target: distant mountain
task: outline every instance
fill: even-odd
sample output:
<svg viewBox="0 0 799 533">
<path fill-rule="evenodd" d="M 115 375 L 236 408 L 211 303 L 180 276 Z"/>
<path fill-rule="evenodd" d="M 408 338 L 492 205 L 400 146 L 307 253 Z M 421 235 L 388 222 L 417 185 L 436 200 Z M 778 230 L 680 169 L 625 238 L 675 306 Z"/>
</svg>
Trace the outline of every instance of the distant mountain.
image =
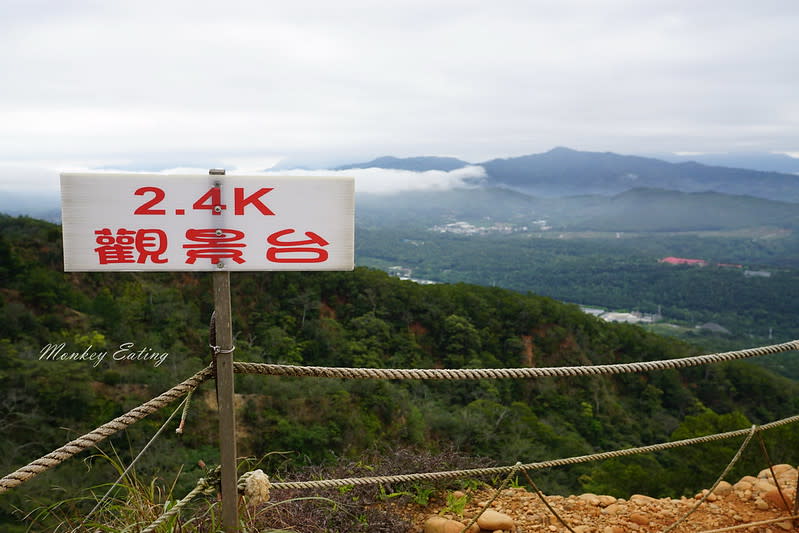
<svg viewBox="0 0 799 533">
<path fill-rule="evenodd" d="M 463 221 L 478 224 L 507 223 L 534 228 L 541 219 L 555 231 L 652 232 L 725 231 L 757 227 L 799 228 L 799 211 L 795 204 L 747 196 L 710 192 L 691 193 L 653 188 L 634 188 L 612 196 L 598 195 L 584 195 L 544 198 L 531 196 L 519 191 L 494 187 L 490 188 L 456 189 L 445 191 L 412 191 L 388 195 L 359 195 L 357 225 L 364 228 L 392 227 L 425 228 L 444 223 Z"/>
<path fill-rule="evenodd" d="M 420 157 L 400 158 L 389 156 L 384 156 L 365 163 L 359 163 L 337 167 L 336 170 L 345 170 L 357 168 L 374 168 L 395 169 L 417 171 L 428 171 L 432 170 L 449 171 L 465 167 L 471 164 L 456 158 L 448 157 L 424 156 Z"/>
<path fill-rule="evenodd" d="M 795 204 L 745 196 L 710 192 L 689 193 L 659 189 L 637 188 L 610 197 L 602 196 L 586 196 L 554 199 L 560 215 L 556 218 L 569 225 L 572 230 L 642 232 L 698 231 L 733 230 L 744 228 L 771 226 L 785 228 L 799 228 L 799 211 Z"/>
<path fill-rule="evenodd" d="M 27 192 L 23 191 L 18 192 L 14 191 L 3 191 L 0 195 L 0 213 L 12 215 L 16 216 L 23 215 L 55 223 L 60 223 L 61 212 L 60 205 L 60 196 L 59 192 L 49 191 Z"/>
<path fill-rule="evenodd" d="M 492 187 L 426 191 L 407 191 L 389 195 L 365 194 L 358 195 L 356 224 L 360 227 L 412 227 L 423 229 L 433 225 L 461 220 L 477 221 L 481 219 L 526 224 L 535 219 L 547 202 L 510 189 Z"/>
<path fill-rule="evenodd" d="M 653 155 L 653 157 L 671 162 L 684 162 L 693 161 L 701 164 L 772 172 L 799 174 L 799 158 L 791 157 L 785 154 L 763 153 L 754 153 L 747 153 L 700 154 L 692 155 L 661 154 Z"/>
<path fill-rule="evenodd" d="M 690 192 L 712 191 L 734 195 L 744 195 L 779 201 L 799 202 L 799 175 L 722 166 L 710 166 L 692 161 L 673 162 L 647 157 L 580 151 L 558 146 L 548 152 L 504 159 L 495 159 L 475 164 L 483 167 L 488 175 L 484 185 L 491 187 L 509 187 L 538 197 L 556 197 L 597 194 L 611 196 L 636 188 L 651 188 Z M 436 170 L 449 171 L 472 164 L 459 159 L 447 157 L 422 157 L 400 158 L 386 156 L 367 162 L 337 167 L 338 170 L 373 167 L 419 171 Z M 796 160 L 787 156 L 774 156 L 771 161 L 781 161 L 786 165 Z M 730 155 L 729 162 L 735 161 Z M 750 157 L 749 164 L 754 164 Z"/>
<path fill-rule="evenodd" d="M 620 155 L 613 153 L 582 152 L 565 148 L 556 148 L 544 153 L 505 159 L 496 159 L 479 164 L 485 168 L 490 183 L 500 186 L 509 186 L 537 196 L 561 196 L 583 194 L 613 195 L 635 188 L 655 188 L 691 192 L 713 191 L 730 194 L 745 195 L 775 200 L 799 202 L 799 177 L 795 175 L 702 165 L 694 162 L 672 163 L 652 158 Z"/>
</svg>

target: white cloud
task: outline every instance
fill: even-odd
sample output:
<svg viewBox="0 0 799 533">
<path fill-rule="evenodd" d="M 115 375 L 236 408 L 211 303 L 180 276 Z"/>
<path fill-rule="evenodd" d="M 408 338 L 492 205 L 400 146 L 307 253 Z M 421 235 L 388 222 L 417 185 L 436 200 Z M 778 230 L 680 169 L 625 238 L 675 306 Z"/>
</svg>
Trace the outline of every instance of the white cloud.
<svg viewBox="0 0 799 533">
<path fill-rule="evenodd" d="M 388 194 L 403 191 L 436 190 L 471 187 L 473 182 L 486 176 L 485 170 L 479 166 L 469 166 L 450 171 L 429 171 L 421 172 L 402 170 L 375 168 L 339 170 L 298 170 L 258 171 L 275 162 L 277 158 L 228 158 L 229 163 L 236 159 L 241 166 L 232 165 L 224 168 L 230 174 L 238 174 L 272 176 L 346 176 L 354 178 L 356 193 Z M 129 170 L 115 168 L 113 161 L 93 161 L 90 166 L 84 162 L 62 161 L 31 161 L 12 164 L 0 164 L 0 191 L 43 193 L 54 193 L 60 190 L 59 172 L 132 172 Z M 159 171 L 164 174 L 184 174 L 204 175 L 208 173 L 209 168 L 187 167 L 175 167 Z"/>
<path fill-rule="evenodd" d="M 264 175 L 281 175 L 304 176 L 322 175 L 327 176 L 350 176 L 354 178 L 356 193 L 388 194 L 398 192 L 428 190 L 445 190 L 455 188 L 464 188 L 470 186 L 470 180 L 477 180 L 486 176 L 485 170 L 479 166 L 469 166 L 450 171 L 428 171 L 420 172 L 404 170 L 375 168 L 351 169 L 338 171 L 330 170 L 295 170 L 268 172 Z"/>
</svg>

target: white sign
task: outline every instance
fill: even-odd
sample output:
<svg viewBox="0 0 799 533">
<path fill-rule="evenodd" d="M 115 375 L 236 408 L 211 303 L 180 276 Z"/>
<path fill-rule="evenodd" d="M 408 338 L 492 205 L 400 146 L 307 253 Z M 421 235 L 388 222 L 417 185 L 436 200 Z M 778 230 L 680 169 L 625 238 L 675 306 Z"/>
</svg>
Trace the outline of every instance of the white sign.
<svg viewBox="0 0 799 533">
<path fill-rule="evenodd" d="M 332 177 L 274 177 L 270 176 L 61 173 L 62 215 L 65 271 L 179 271 L 350 270 L 354 267 L 354 186 L 352 178 Z"/>
</svg>

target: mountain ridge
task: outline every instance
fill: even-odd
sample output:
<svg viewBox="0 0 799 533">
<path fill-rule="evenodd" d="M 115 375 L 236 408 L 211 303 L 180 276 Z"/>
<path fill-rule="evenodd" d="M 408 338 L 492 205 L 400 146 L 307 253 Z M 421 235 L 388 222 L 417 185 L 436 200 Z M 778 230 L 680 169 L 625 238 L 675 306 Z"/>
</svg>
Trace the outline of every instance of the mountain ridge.
<svg viewBox="0 0 799 533">
<path fill-rule="evenodd" d="M 535 196 L 554 197 L 588 194 L 614 195 L 633 188 L 646 187 L 692 192 L 712 191 L 782 201 L 799 202 L 799 176 L 776 172 L 706 165 L 692 161 L 670 162 L 650 157 L 603 152 L 580 151 L 564 147 L 556 147 L 546 152 L 507 158 L 499 158 L 473 164 L 484 168 L 487 175 L 484 181 L 485 185 L 510 187 Z M 340 170 L 371 167 L 408 170 L 451 170 L 472 164 L 459 159 L 434 157 L 404 158 L 385 156 L 366 163 L 358 163 L 336 168 Z"/>
</svg>

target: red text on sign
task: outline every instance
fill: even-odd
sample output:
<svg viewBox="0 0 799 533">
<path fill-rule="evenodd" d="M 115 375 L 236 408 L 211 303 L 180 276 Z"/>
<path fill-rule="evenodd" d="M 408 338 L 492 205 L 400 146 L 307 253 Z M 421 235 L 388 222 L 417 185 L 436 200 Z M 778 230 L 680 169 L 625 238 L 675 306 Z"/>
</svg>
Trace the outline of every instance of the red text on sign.
<svg viewBox="0 0 799 533">
<path fill-rule="evenodd" d="M 234 215 L 244 215 L 245 207 L 252 206 L 258 210 L 262 215 L 271 216 L 276 215 L 269 207 L 262 202 L 261 198 L 274 189 L 265 187 L 249 195 L 245 191 L 243 187 L 235 187 L 234 192 Z M 156 205 L 165 200 L 166 194 L 164 190 L 158 187 L 140 187 L 133 193 L 139 197 L 149 193 L 154 195 L 135 209 L 133 213 L 137 215 L 166 215 L 166 209 L 155 209 Z M 220 187 L 213 187 L 192 203 L 192 209 L 197 210 L 211 210 L 214 215 L 220 215 L 221 211 L 227 209 L 227 205 L 222 203 L 221 191 Z M 184 209 L 176 209 L 176 214 L 184 214 Z"/>
<path fill-rule="evenodd" d="M 153 193 L 154 197 L 145 202 L 134 211 L 134 215 L 162 215 L 166 214 L 166 211 L 162 209 L 152 209 L 152 207 L 162 201 L 165 197 L 165 193 L 162 189 L 155 187 L 141 187 L 135 191 L 135 195 L 143 196 L 147 193 Z"/>
<path fill-rule="evenodd" d="M 182 245 L 186 252 L 186 264 L 193 264 L 199 259 L 210 259 L 212 264 L 218 264 L 221 259 L 230 259 L 240 264 L 245 262 L 242 249 L 247 245 L 242 242 L 235 242 L 244 238 L 244 232 L 232 229 L 189 229 L 184 236 L 194 243 Z"/>
<path fill-rule="evenodd" d="M 243 215 L 245 207 L 250 204 L 257 208 L 263 215 L 273 215 L 276 214 L 260 201 L 260 197 L 272 191 L 274 188 L 261 188 L 256 192 L 246 197 L 244 195 L 244 189 L 240 187 L 234 188 L 235 210 L 235 215 Z"/>
<path fill-rule="evenodd" d="M 161 255 L 167 250 L 167 236 L 163 230 L 155 229 L 149 229 L 129 230 L 121 227 L 114 235 L 108 227 L 95 231 L 97 248 L 93 250 L 98 254 L 99 264 L 134 263 L 142 264 L 148 262 L 161 264 L 169 261 Z"/>
<path fill-rule="evenodd" d="M 327 241 L 314 232 L 305 232 L 307 239 L 290 241 L 280 238 L 294 233 L 295 229 L 286 229 L 271 234 L 267 239 L 267 244 L 273 245 L 267 249 L 266 257 L 269 261 L 277 263 L 317 263 L 327 261 L 329 252 L 321 247 L 329 245 Z M 300 255 L 298 258 L 297 254 L 309 254 L 309 256 Z M 315 248 L 311 245 L 319 245 Z"/>
<path fill-rule="evenodd" d="M 205 209 L 212 210 L 214 215 L 219 215 L 227 206 L 221 203 L 221 191 L 219 187 L 215 187 L 210 189 L 196 201 L 192 205 L 193 209 L 198 210 Z M 214 209 L 217 205 L 219 209 Z"/>
</svg>

